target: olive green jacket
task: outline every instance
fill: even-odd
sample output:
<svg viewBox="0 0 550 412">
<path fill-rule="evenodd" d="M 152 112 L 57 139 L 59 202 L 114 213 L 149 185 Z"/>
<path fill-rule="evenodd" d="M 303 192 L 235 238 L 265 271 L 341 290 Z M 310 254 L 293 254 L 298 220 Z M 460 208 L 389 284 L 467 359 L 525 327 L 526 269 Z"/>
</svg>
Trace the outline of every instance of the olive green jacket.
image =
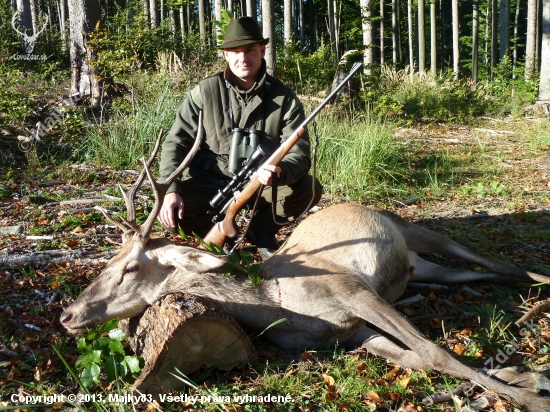
<svg viewBox="0 0 550 412">
<path fill-rule="evenodd" d="M 178 166 L 191 148 L 197 134 L 199 111 L 203 109 L 203 126 L 205 134 L 201 148 L 183 175 L 183 180 L 193 177 L 224 185 L 229 181 L 232 175 L 228 170 L 229 152 L 232 136 L 228 101 L 229 95 L 234 116 L 234 126 L 246 129 L 254 129 L 266 131 L 260 143 L 267 146 L 272 153 L 280 146 L 280 142 L 288 138 L 305 119 L 303 108 L 293 91 L 278 80 L 266 73 L 265 62 L 263 60 L 260 79 L 250 90 L 244 91 L 236 87 L 229 67 L 201 81 L 187 96 L 178 112 L 174 123 L 162 147 L 160 167 L 161 181 L 165 180 Z M 307 130 L 279 164 L 281 170 L 280 185 L 291 185 L 309 170 L 311 164 L 309 136 Z M 179 191 L 179 180 L 173 183 L 168 192 Z"/>
</svg>

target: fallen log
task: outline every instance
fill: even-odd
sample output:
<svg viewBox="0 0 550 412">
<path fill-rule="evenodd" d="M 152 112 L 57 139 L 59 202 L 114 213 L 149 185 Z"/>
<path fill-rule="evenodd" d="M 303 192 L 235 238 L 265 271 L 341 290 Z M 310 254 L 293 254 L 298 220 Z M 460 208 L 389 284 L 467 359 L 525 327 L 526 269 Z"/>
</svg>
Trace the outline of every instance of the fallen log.
<svg viewBox="0 0 550 412">
<path fill-rule="evenodd" d="M 81 264 L 88 264 L 93 265 L 95 264 L 106 263 L 119 252 L 119 250 L 115 250 L 98 253 L 91 253 L 78 250 L 53 250 L 49 251 L 33 252 L 21 254 L 0 254 L 0 267 L 15 265 L 38 265 L 57 264 L 77 261 Z"/>
<path fill-rule="evenodd" d="M 144 366 L 132 389 L 155 396 L 172 391 L 183 390 L 185 386 L 184 382 L 175 376 L 180 376 L 176 369 L 187 375 L 204 366 L 208 368 L 215 367 L 224 370 L 230 370 L 239 363 L 248 361 L 254 357 L 255 351 L 247 335 L 232 317 L 223 312 L 212 302 L 184 293 L 175 293 L 158 300 L 141 314 L 129 319 L 120 320 L 119 327 L 129 336 L 128 341 L 133 351 L 144 359 Z"/>
</svg>

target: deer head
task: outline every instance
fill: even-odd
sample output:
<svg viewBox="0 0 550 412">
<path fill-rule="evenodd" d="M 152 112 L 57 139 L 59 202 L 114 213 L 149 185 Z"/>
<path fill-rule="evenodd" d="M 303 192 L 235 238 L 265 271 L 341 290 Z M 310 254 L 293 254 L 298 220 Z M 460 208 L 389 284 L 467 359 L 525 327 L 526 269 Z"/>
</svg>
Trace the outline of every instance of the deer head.
<svg viewBox="0 0 550 412">
<path fill-rule="evenodd" d="M 43 26 L 38 33 L 34 33 L 33 29 L 33 36 L 28 36 L 26 32 L 22 32 L 17 29 L 15 22 L 20 13 L 16 11 L 13 16 L 11 21 L 13 29 L 15 30 L 19 38 L 24 42 L 24 46 L 27 54 L 32 54 L 36 40 L 39 34 L 43 32 L 47 25 L 47 15 L 46 20 Z"/>
<path fill-rule="evenodd" d="M 132 187 L 128 191 L 119 185 L 127 210 L 127 216 L 119 221 L 111 218 L 104 209 L 98 208 L 108 220 L 123 231 L 123 246 L 119 253 L 110 261 L 101 274 L 61 315 L 61 322 L 68 331 L 75 334 L 82 333 L 89 327 L 95 326 L 117 317 L 126 318 L 136 315 L 162 296 L 165 284 L 175 264 L 179 270 L 178 275 L 201 273 L 222 266 L 225 259 L 184 246 L 176 246 L 162 238 L 150 239 L 151 231 L 169 186 L 189 164 L 198 150 L 203 138 L 202 111 L 199 116 L 198 133 L 193 147 L 178 168 L 161 184 L 151 177 L 150 166 L 159 150 L 162 132 L 159 135 L 152 154 L 148 160 L 142 159 L 144 168 Z M 155 197 L 155 204 L 145 223 L 137 226 L 134 201 L 136 193 L 146 175 L 151 183 Z"/>
</svg>

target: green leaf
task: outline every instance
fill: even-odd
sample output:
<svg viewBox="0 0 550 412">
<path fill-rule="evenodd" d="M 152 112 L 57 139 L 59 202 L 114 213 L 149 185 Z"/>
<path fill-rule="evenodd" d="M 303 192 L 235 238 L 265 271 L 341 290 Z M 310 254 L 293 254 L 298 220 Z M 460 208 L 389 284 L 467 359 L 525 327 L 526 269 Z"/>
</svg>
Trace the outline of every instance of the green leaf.
<svg viewBox="0 0 550 412">
<path fill-rule="evenodd" d="M 81 384 L 85 387 L 83 388 L 89 388 L 94 382 L 91 370 L 91 365 L 84 369 L 80 377 Z"/>
<path fill-rule="evenodd" d="M 109 347 L 111 354 L 119 354 L 123 356 L 125 355 L 124 348 L 121 342 L 116 340 L 111 340 L 110 344 L 109 342 Z"/>
<path fill-rule="evenodd" d="M 97 330 L 99 333 L 103 333 L 108 332 L 116 328 L 118 324 L 118 319 L 113 319 L 98 327 Z"/>
<path fill-rule="evenodd" d="M 178 232 L 182 239 L 186 241 L 188 240 L 188 237 L 187 236 L 181 227 L 178 226 Z"/>
<path fill-rule="evenodd" d="M 95 383 L 99 383 L 99 379 L 100 369 L 99 365 L 98 365 L 94 363 L 84 369 L 80 378 L 82 384 L 85 388 L 89 388 L 95 381 Z"/>
<path fill-rule="evenodd" d="M 75 367 L 78 369 L 85 369 L 85 368 L 90 366 L 91 364 L 87 353 L 84 353 L 78 357 L 76 363 L 75 362 Z"/>
<path fill-rule="evenodd" d="M 101 363 L 101 358 L 102 352 L 99 350 L 95 350 L 88 352 L 87 357 L 91 363 Z"/>
<path fill-rule="evenodd" d="M 105 368 L 107 375 L 111 382 L 117 378 L 116 371 L 116 362 L 115 357 L 111 355 L 112 356 L 108 356 L 105 362 Z"/>
<path fill-rule="evenodd" d="M 77 349 L 81 352 L 85 352 L 92 348 L 90 344 L 89 346 L 86 342 L 86 338 L 82 337 L 78 340 L 77 345 Z"/>
<path fill-rule="evenodd" d="M 125 356 L 124 359 L 127 365 L 131 372 L 136 373 L 140 372 L 141 368 L 139 364 L 139 358 L 130 356 Z"/>
<path fill-rule="evenodd" d="M 225 277 L 232 275 L 235 271 L 235 267 L 232 265 L 228 263 L 224 263 L 226 264 L 222 265 L 221 270 Z"/>
<path fill-rule="evenodd" d="M 127 335 L 120 329 L 114 329 L 109 332 L 109 337 L 118 341 L 121 341 L 127 338 Z"/>
<path fill-rule="evenodd" d="M 87 340 L 91 340 L 95 338 L 97 334 L 97 331 L 95 330 L 90 330 L 90 332 L 89 330 L 86 338 Z"/>
<path fill-rule="evenodd" d="M 119 376 L 125 378 L 128 373 L 128 367 L 123 357 L 118 363 L 117 361 L 118 370 L 118 374 Z"/>
<path fill-rule="evenodd" d="M 102 337 L 96 338 L 93 342 L 93 347 L 102 351 L 107 352 L 109 347 L 109 345 L 113 340 L 107 337 Z"/>
</svg>

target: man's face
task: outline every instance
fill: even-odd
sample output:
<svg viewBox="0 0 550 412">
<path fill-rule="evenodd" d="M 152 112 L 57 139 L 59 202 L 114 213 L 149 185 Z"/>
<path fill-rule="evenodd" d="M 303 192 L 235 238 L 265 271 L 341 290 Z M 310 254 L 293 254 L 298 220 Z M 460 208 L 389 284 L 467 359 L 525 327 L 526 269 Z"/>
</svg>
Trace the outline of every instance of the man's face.
<svg viewBox="0 0 550 412">
<path fill-rule="evenodd" d="M 247 85 L 251 85 L 250 82 L 256 81 L 258 73 L 261 67 L 262 58 L 265 56 L 265 45 L 257 43 L 250 44 L 229 49 L 224 49 L 224 55 L 232 73 Z"/>
</svg>

